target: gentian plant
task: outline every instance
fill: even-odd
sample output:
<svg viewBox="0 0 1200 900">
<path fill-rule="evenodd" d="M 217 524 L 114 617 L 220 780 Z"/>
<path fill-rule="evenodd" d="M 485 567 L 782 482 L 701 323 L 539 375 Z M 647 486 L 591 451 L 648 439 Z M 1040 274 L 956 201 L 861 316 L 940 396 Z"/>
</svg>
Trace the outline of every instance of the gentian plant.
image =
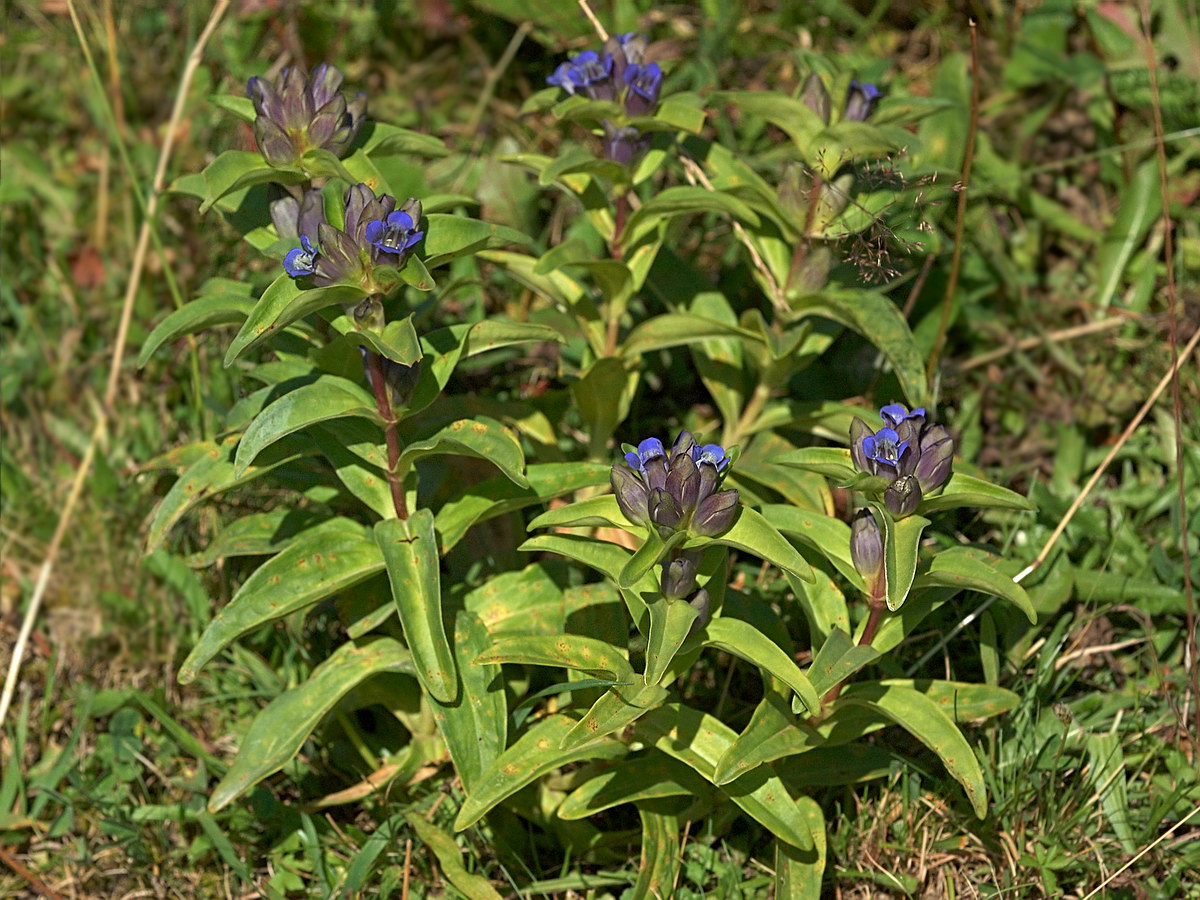
<svg viewBox="0 0 1200 900">
<path fill-rule="evenodd" d="M 456 774 L 454 828 L 478 827 L 489 845 L 509 847 L 514 813 L 562 837 L 574 859 L 604 861 L 602 833 L 585 820 L 616 805 L 633 804 L 640 820 L 644 855 L 632 898 L 665 896 L 677 879 L 679 835 L 695 821 L 719 831 L 740 817 L 775 854 L 776 897 L 819 898 L 828 854 L 823 813 L 813 789 L 885 776 L 903 755 L 875 732 L 897 724 L 936 754 L 978 815 L 986 813 L 985 774 L 960 724 L 1011 709 L 1017 697 L 995 686 L 897 678 L 878 661 L 966 588 L 1000 596 L 1034 619 L 1032 603 L 995 553 L 935 537 L 937 517 L 960 507 L 1027 510 L 1024 498 L 965 472 L 949 429 L 933 422 L 931 390 L 907 322 L 888 296 L 820 278 L 800 283 L 824 233 L 794 219 L 774 188 L 708 130 L 699 97 L 663 94 L 664 76 L 640 35 L 626 34 L 562 63 L 524 111 L 584 125 L 600 144 L 506 158 L 583 211 L 559 242 L 470 218 L 449 186 L 425 182 L 412 156 L 454 153 L 434 138 L 364 119 L 365 99 L 346 100 L 334 67 L 251 80 L 250 97 L 218 101 L 255 128 L 258 150 L 228 150 L 173 189 L 197 199 L 266 259 L 260 268 L 206 284 L 196 300 L 166 317 L 144 342 L 142 360 L 167 343 L 212 325 L 237 324 L 225 360 L 251 384 L 226 410 L 218 436 L 168 453 L 158 464 L 179 474 L 149 522 L 148 543 L 156 547 L 192 508 L 217 496 L 254 496 L 191 561 L 204 567 L 236 556 L 264 556 L 194 642 L 178 673 L 185 685 L 257 628 L 273 622 L 306 641 L 300 622 L 315 611 L 336 620 L 332 650 L 259 712 L 211 794 L 209 809 L 226 807 L 291 763 L 307 740 L 319 746 L 341 733 L 384 773 L 368 783 L 439 767 Z M 809 165 L 834 141 L 864 142 L 814 185 L 848 174 L 876 137 L 866 120 L 879 92 L 851 82 L 841 120 L 833 121 L 829 90 L 811 81 L 802 98 L 733 91 L 714 100 L 773 121 L 783 116 Z M 876 428 L 838 404 L 807 403 L 794 386 L 844 327 L 876 344 L 902 402 L 884 405 Z M 550 348 L 560 383 L 539 394 L 494 396 L 478 387 L 478 367 L 516 344 Z M 693 219 L 730 242 L 712 260 L 754 249 L 763 296 L 729 293 L 674 240 Z M 688 702 L 691 673 L 727 666 L 732 658 L 759 679 L 762 699 L 746 719 Z M 506 295 L 527 292 L 519 318 L 480 301 L 467 322 L 447 313 L 446 294 L 488 280 Z M 662 385 L 693 371 L 713 400 L 699 412 Z M 396 730 L 372 734 L 344 714 L 373 701 Z M 678 435 L 618 445 L 617 436 L 640 437 L 629 418 L 638 400 L 653 433 Z M 475 382 L 457 380 L 462 363 L 473 359 Z M 840 432 L 849 446 L 819 445 Z"/>
</svg>

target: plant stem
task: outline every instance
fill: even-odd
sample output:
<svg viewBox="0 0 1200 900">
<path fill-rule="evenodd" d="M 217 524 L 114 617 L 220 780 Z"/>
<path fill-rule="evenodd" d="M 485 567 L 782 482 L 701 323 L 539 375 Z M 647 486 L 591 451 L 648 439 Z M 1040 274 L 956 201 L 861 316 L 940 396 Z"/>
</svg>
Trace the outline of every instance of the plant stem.
<svg viewBox="0 0 1200 900">
<path fill-rule="evenodd" d="M 406 520 L 408 516 L 404 487 L 399 477 L 398 466 L 400 455 L 400 444 L 398 427 L 383 369 L 380 354 L 368 350 L 366 356 L 370 381 L 378 411 L 385 424 L 385 436 L 388 456 L 387 477 L 395 511 L 399 519 Z"/>
<path fill-rule="evenodd" d="M 881 622 L 887 606 L 882 598 L 873 598 L 870 602 L 869 615 L 862 634 L 858 642 L 859 646 L 867 646 L 871 644 Z M 832 688 L 823 699 L 823 705 L 834 702 L 840 694 L 846 682 L 843 680 Z"/>
<path fill-rule="evenodd" d="M 751 427 L 761 414 L 771 394 L 771 387 L 766 380 L 762 380 L 756 387 L 740 418 L 732 431 L 724 439 L 726 446 L 738 443 L 742 438 L 747 430 Z"/>
</svg>

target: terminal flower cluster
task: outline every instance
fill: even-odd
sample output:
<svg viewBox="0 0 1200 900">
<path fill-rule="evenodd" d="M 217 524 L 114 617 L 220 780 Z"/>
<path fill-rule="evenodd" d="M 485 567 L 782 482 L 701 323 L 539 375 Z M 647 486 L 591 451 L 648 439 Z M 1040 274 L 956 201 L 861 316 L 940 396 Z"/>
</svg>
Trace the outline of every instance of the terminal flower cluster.
<svg viewBox="0 0 1200 900">
<path fill-rule="evenodd" d="M 898 518 L 912 515 L 925 496 L 943 486 L 950 476 L 954 450 L 954 441 L 944 426 L 926 424 L 924 407 L 911 411 L 901 404 L 890 404 L 879 411 L 884 426 L 875 431 L 860 418 L 855 418 L 850 429 L 852 461 L 858 472 L 885 479 L 884 502 L 890 512 Z"/>
<path fill-rule="evenodd" d="M 366 110 L 366 96 L 360 93 L 350 100 L 340 89 L 345 77 L 336 67 L 321 63 L 307 75 L 297 67 L 285 68 L 274 83 L 262 77 L 250 78 L 247 91 L 256 112 L 254 130 L 259 150 L 269 164 L 277 167 L 295 165 L 308 149 L 326 149 L 340 158 L 346 154 L 364 119 Z"/>
</svg>

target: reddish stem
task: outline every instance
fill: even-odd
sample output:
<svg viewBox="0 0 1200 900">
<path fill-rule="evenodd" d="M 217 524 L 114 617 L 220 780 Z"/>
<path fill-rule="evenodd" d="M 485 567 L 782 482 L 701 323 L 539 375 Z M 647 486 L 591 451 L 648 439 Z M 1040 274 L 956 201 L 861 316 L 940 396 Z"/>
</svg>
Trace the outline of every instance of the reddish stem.
<svg viewBox="0 0 1200 900">
<path fill-rule="evenodd" d="M 870 609 L 867 621 L 859 641 L 859 646 L 867 646 L 871 644 L 882 620 L 886 605 L 882 598 L 875 598 L 870 601 Z M 836 700 L 845 684 L 845 680 L 834 686 L 823 699 L 823 704 L 829 704 Z"/>
<path fill-rule="evenodd" d="M 368 372 L 378 412 L 385 424 L 385 435 L 388 459 L 388 464 L 386 472 L 394 507 L 398 518 L 404 520 L 408 518 L 408 514 L 404 489 L 398 474 L 398 465 L 401 451 L 398 430 L 398 422 L 395 416 L 382 366 L 380 355 L 368 350 L 367 355 Z"/>
</svg>

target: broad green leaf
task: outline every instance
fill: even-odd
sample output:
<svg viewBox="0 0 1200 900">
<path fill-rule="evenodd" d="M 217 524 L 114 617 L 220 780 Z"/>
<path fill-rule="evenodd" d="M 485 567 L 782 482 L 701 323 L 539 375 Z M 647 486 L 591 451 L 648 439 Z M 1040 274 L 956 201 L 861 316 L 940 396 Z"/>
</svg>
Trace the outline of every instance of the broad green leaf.
<svg viewBox="0 0 1200 900">
<path fill-rule="evenodd" d="M 679 848 L 680 817 L 681 803 L 677 800 L 656 800 L 639 803 L 638 810 L 642 826 L 642 836 L 637 880 L 628 896 L 628 900 L 656 900 L 672 895 L 677 881 L 682 860 Z"/>
<path fill-rule="evenodd" d="M 1013 491 L 972 476 L 954 472 L 940 494 L 924 500 L 919 508 L 919 512 L 923 515 L 942 510 L 964 507 L 1007 509 L 1027 511 L 1037 508 L 1032 502 Z"/>
<path fill-rule="evenodd" d="M 393 155 L 435 157 L 443 157 L 449 155 L 450 151 L 440 139 L 434 136 L 388 124 L 369 120 L 364 126 L 363 148 L 370 156 L 389 156 Z"/>
<path fill-rule="evenodd" d="M 673 186 L 659 191 L 629 216 L 620 240 L 624 247 L 630 247 L 661 222 L 678 216 L 704 212 L 720 212 L 755 226 L 759 223 L 759 217 L 752 208 L 732 195 L 697 186 Z"/>
<path fill-rule="evenodd" d="M 760 765 L 808 751 L 822 743 L 821 735 L 805 723 L 798 721 L 791 712 L 788 697 L 768 684 L 763 700 L 758 704 L 747 725 L 717 762 L 713 774 L 713 782 L 720 786 L 735 780 Z"/>
<path fill-rule="evenodd" d="M 971 747 L 955 724 L 938 703 L 925 694 L 911 688 L 893 684 L 864 684 L 851 685 L 838 700 L 838 705 L 862 705 L 901 726 L 941 758 L 947 770 L 963 787 L 978 818 L 985 818 L 987 810 L 986 788 L 979 764 Z"/>
<path fill-rule="evenodd" d="M 802 851 L 783 842 L 776 842 L 775 867 L 775 900 L 820 900 L 822 893 L 822 882 L 827 860 L 826 826 L 821 807 L 811 797 L 801 796 L 796 801 L 800 812 L 807 820 L 815 845 L 812 851 Z"/>
<path fill-rule="evenodd" d="M 410 315 L 387 323 L 380 333 L 367 330 L 359 331 L 354 324 L 351 316 L 343 316 L 336 317 L 331 324 L 334 329 L 342 333 L 353 346 L 363 346 L 379 354 L 385 358 L 406 365 L 412 365 L 423 357 L 423 352 Z"/>
<path fill-rule="evenodd" d="M 682 532 L 673 533 L 665 542 L 661 537 L 656 528 L 650 528 L 642 545 L 628 560 L 621 570 L 617 582 L 622 589 L 630 589 L 650 573 L 654 566 L 666 557 L 671 551 L 685 540 L 686 534 Z"/>
<path fill-rule="evenodd" d="M 483 876 L 469 872 L 464 866 L 462 859 L 463 852 L 451 836 L 415 812 L 409 810 L 404 817 L 423 845 L 433 852 L 437 859 L 444 877 L 455 889 L 469 900 L 504 900 Z"/>
<path fill-rule="evenodd" d="M 792 658 L 777 645 L 749 623 L 735 618 L 723 617 L 711 620 L 704 632 L 703 643 L 707 646 L 714 646 L 761 668 L 781 681 L 794 691 L 803 702 L 811 715 L 819 715 L 821 710 L 820 696 L 808 678 L 801 671 Z"/>
<path fill-rule="evenodd" d="M 1121 195 L 1121 201 L 1115 217 L 1107 232 L 1096 256 L 1096 273 L 1093 282 L 1096 292 L 1093 304 L 1097 309 L 1104 310 L 1111 304 L 1121 286 L 1125 273 L 1134 254 L 1142 245 L 1150 229 L 1161 216 L 1161 199 L 1157 159 L 1148 159 L 1140 165 Z"/>
<path fill-rule="evenodd" d="M 291 760 L 324 717 L 347 693 L 376 674 L 384 672 L 413 673 L 410 654 L 399 642 L 387 637 L 380 637 L 364 645 L 344 644 L 316 668 L 297 686 L 279 695 L 257 714 L 239 746 L 237 757 L 212 792 L 208 804 L 209 811 L 215 813 L 266 777 L 280 769 Z"/>
<path fill-rule="evenodd" d="M 635 358 L 654 350 L 699 343 L 716 338 L 731 338 L 756 344 L 763 345 L 762 335 L 735 325 L 697 315 L 681 313 L 669 313 L 657 316 L 640 323 L 631 330 L 622 345 L 622 351 L 625 356 Z"/>
<path fill-rule="evenodd" d="M 384 569 L 384 561 L 378 548 L 360 529 L 331 532 L 320 530 L 306 532 L 261 566 L 245 581 L 227 605 L 218 611 L 180 668 L 178 679 L 181 684 L 191 683 L 201 667 L 237 638 L 263 624 L 305 609 L 325 598 L 359 583 Z"/>
<path fill-rule="evenodd" d="M 711 98 L 712 104 L 728 103 L 738 108 L 742 113 L 763 118 L 780 128 L 791 137 L 798 150 L 807 157 L 813 140 L 825 127 L 825 123 L 817 113 L 800 100 L 779 92 L 759 91 L 721 91 Z"/>
<path fill-rule="evenodd" d="M 616 648 L 600 640 L 579 635 L 562 634 L 553 636 L 532 635 L 501 639 L 474 659 L 476 664 L 517 664 L 559 667 L 584 672 L 595 677 L 634 683 L 636 677 L 629 663 Z"/>
<path fill-rule="evenodd" d="M 582 373 L 579 379 L 570 385 L 571 395 L 588 431 L 590 444 L 599 450 L 603 449 L 619 423 L 626 418 L 640 377 L 636 371 L 629 371 L 627 361 L 614 357 L 604 357 L 597 360 Z"/>
<path fill-rule="evenodd" d="M 752 554 L 805 581 L 812 582 L 815 577 L 810 565 L 789 541 L 756 510 L 746 506 L 742 506 L 732 526 L 726 532 L 711 538 L 693 538 L 684 545 L 684 549 L 713 544 L 733 547 Z"/>
<path fill-rule="evenodd" d="M 713 785 L 690 768 L 667 754 L 651 749 L 635 758 L 621 760 L 590 778 L 568 795 L 556 812 L 559 817 L 568 820 L 581 819 L 625 803 L 634 803 L 642 800 L 681 796 L 703 797 L 713 792 Z"/>
<path fill-rule="evenodd" d="M 424 689 L 442 703 L 453 703 L 459 695 L 459 681 L 454 657 L 446 634 L 443 619 L 438 550 L 431 509 L 418 509 L 407 519 L 386 519 L 375 524 L 374 537 L 386 565 L 393 596 L 407 643 L 412 652 L 417 675 Z"/>
<path fill-rule="evenodd" d="M 650 710 L 662 704 L 671 695 L 669 690 L 656 684 L 615 685 L 601 695 L 583 717 L 564 738 L 561 747 L 566 750 L 623 729 Z"/>
<path fill-rule="evenodd" d="M 840 484 L 854 480 L 858 474 L 852 463 L 850 449 L 822 447 L 805 447 L 776 456 L 770 460 L 774 464 L 799 468 L 819 473 L 833 479 Z"/>
<path fill-rule="evenodd" d="M 549 635 L 562 633 L 565 629 L 566 597 L 562 586 L 565 565 L 557 561 L 548 560 L 532 564 L 518 571 L 503 571 L 486 580 L 482 585 L 467 593 L 463 599 L 463 605 L 479 617 L 495 640 L 504 637 L 534 634 Z"/>
<path fill-rule="evenodd" d="M 624 755 L 629 751 L 625 744 L 606 737 L 566 751 L 559 749 L 563 739 L 575 724 L 575 719 L 564 715 L 554 715 L 537 722 L 485 770 L 475 790 L 469 793 L 460 808 L 453 827 L 458 832 L 479 821 L 489 810 L 542 775 L 572 762 L 588 759 L 613 759 Z"/>
<path fill-rule="evenodd" d="M 649 686 L 658 685 L 662 682 L 676 655 L 687 638 L 699 614 L 690 604 L 681 599 L 673 601 L 660 597 L 649 603 L 649 632 L 646 648 L 646 670 L 644 674 L 644 683 Z"/>
<path fill-rule="evenodd" d="M 1089 762 L 1087 773 L 1092 788 L 1099 795 L 1102 809 L 1122 847 L 1128 853 L 1136 852 L 1135 835 L 1129 819 L 1130 807 L 1127 794 L 1126 760 L 1121 746 L 1122 736 L 1116 733 L 1102 734 L 1088 734 L 1084 740 Z"/>
<path fill-rule="evenodd" d="M 615 495 L 610 493 L 580 501 L 549 510 L 536 517 L 528 525 L 529 530 L 557 527 L 613 527 L 632 532 L 636 527 L 627 520 L 618 505 Z"/>
<path fill-rule="evenodd" d="M 396 517 L 395 507 L 387 477 L 383 469 L 366 463 L 347 446 L 334 428 L 316 427 L 312 429 L 313 440 L 332 467 L 338 478 L 348 491 L 382 519 Z"/>
<path fill-rule="evenodd" d="M 232 557 L 259 555 L 271 555 L 279 551 L 297 535 L 310 527 L 337 529 L 356 529 L 358 525 L 344 518 L 325 519 L 323 515 L 314 511 L 280 508 L 264 513 L 253 513 L 239 517 L 225 524 L 205 548 L 187 557 L 186 562 L 190 568 L 206 568 L 219 560 Z"/>
<path fill-rule="evenodd" d="M 850 527 L 844 522 L 831 516 L 789 505 L 771 504 L 763 506 L 761 511 L 764 519 L 782 533 L 795 538 L 820 553 L 831 562 L 838 572 L 857 588 L 863 590 L 863 580 L 854 565 L 850 553 Z"/>
<path fill-rule="evenodd" d="M 840 323 L 859 333 L 874 345 L 891 365 L 910 407 L 929 405 L 929 385 L 926 377 L 924 356 L 914 339 L 908 324 L 892 299 L 882 293 L 866 290 L 827 291 L 791 301 L 792 309 L 799 315 L 818 315 Z"/>
<path fill-rule="evenodd" d="M 710 780 L 720 759 L 728 750 L 736 736 L 732 729 L 714 717 L 680 704 L 666 704 L 641 717 L 634 725 L 634 730 L 641 740 L 682 761 Z M 779 839 L 803 849 L 813 848 L 813 837 L 791 796 L 770 765 L 765 764 L 721 789 L 745 812 L 765 827 Z"/>
<path fill-rule="evenodd" d="M 441 429 L 429 438 L 412 442 L 402 452 L 396 469 L 403 479 L 417 459 L 437 455 L 455 455 L 479 458 L 491 463 L 515 484 L 527 489 L 529 485 L 523 473 L 525 466 L 524 454 L 518 440 L 499 422 L 483 416 L 478 416 L 473 419 L 460 419 Z"/>
<path fill-rule="evenodd" d="M 581 562 L 617 582 L 620 573 L 633 555 L 630 550 L 612 543 L 597 541 L 590 537 L 581 535 L 552 533 L 533 536 L 525 541 L 518 549 L 525 552 L 551 552 Z"/>
<path fill-rule="evenodd" d="M 597 688 L 609 689 L 618 685 L 627 685 L 627 682 L 617 682 L 610 679 L 582 678 L 551 685 L 525 697 L 520 704 L 513 708 L 511 715 L 514 730 L 519 730 L 531 713 L 535 711 L 539 701 L 549 697 L 588 691 Z M 576 742 L 569 739 L 562 749 L 567 749 L 575 743 L 582 743 L 591 736 Z"/>
<path fill-rule="evenodd" d="M 444 703 L 430 693 L 429 698 L 439 730 L 454 762 L 454 768 L 468 793 L 473 790 L 486 768 L 504 751 L 507 741 L 507 711 L 502 671 L 499 665 L 475 663 L 476 657 L 490 646 L 491 638 L 482 621 L 472 611 L 464 609 L 457 612 L 452 647 L 459 681 L 456 699 L 450 703 Z"/>
<path fill-rule="evenodd" d="M 875 661 L 881 654 L 871 646 L 854 644 L 847 632 L 837 629 L 831 633 L 815 656 L 808 672 L 809 677 L 817 693 L 822 697 L 835 687 L 865 666 Z"/>
<path fill-rule="evenodd" d="M 227 295 L 215 295 L 202 297 L 174 311 L 155 327 L 147 337 L 140 351 L 137 363 L 139 368 L 143 367 L 157 349 L 165 344 L 185 335 L 192 334 L 219 325 L 243 321 L 252 310 L 255 301 L 247 298 Z"/>
<path fill-rule="evenodd" d="M 208 99 L 211 104 L 232 114 L 243 121 L 249 123 L 253 123 L 257 117 L 253 102 L 249 97 L 242 95 L 211 95 Z"/>
<path fill-rule="evenodd" d="M 930 524 L 929 520 L 915 514 L 896 521 L 880 506 L 875 512 L 876 519 L 881 523 L 884 540 L 884 560 L 887 589 L 886 601 L 889 609 L 893 612 L 901 608 L 909 594 L 915 575 L 921 537 L 925 528 Z"/>
<path fill-rule="evenodd" d="M 935 586 L 971 589 L 1003 598 L 1014 604 L 1032 624 L 1037 624 L 1037 614 L 1024 588 L 994 566 L 998 559 L 994 557 L 991 565 L 979 551 L 966 547 L 949 547 L 939 552 L 930 563 L 929 568 L 920 574 L 914 582 L 916 588 Z"/>
<path fill-rule="evenodd" d="M 281 438 L 315 424 L 343 417 L 360 417 L 381 423 L 373 397 L 356 383 L 337 376 L 325 375 L 312 384 L 303 385 L 279 398 L 257 415 L 247 428 L 239 444 L 235 460 L 235 468 L 239 476 L 253 463 L 261 451 Z"/>
<path fill-rule="evenodd" d="M 227 367 L 247 352 L 304 316 L 331 305 L 358 303 L 367 293 L 355 285 L 337 285 L 321 288 L 301 289 L 293 278 L 285 273 L 279 275 L 265 291 L 228 348 L 224 361 Z"/>
<path fill-rule="evenodd" d="M 464 216 L 432 213 L 425 216 L 426 232 L 422 245 L 425 265 L 432 270 L 457 258 L 475 253 L 482 250 L 529 244 L 532 240 L 524 233 L 505 226 L 487 223 Z"/>
<path fill-rule="evenodd" d="M 258 152 L 235 150 L 227 150 L 222 153 L 206 167 L 202 174 L 207 189 L 199 213 L 204 214 L 221 198 L 239 189 L 268 182 L 287 184 L 299 184 L 308 177 L 300 170 L 295 168 L 280 168 L 269 166 Z"/>
<path fill-rule="evenodd" d="M 461 495 L 446 502 L 436 514 L 435 524 L 440 538 L 443 555 L 456 545 L 471 526 L 500 515 L 530 506 L 543 504 L 552 499 L 574 493 L 580 489 L 608 483 L 610 467 L 602 463 L 575 462 L 571 463 L 541 463 L 527 466 L 524 473 L 529 487 L 521 487 L 502 475 L 468 487 Z"/>
</svg>

